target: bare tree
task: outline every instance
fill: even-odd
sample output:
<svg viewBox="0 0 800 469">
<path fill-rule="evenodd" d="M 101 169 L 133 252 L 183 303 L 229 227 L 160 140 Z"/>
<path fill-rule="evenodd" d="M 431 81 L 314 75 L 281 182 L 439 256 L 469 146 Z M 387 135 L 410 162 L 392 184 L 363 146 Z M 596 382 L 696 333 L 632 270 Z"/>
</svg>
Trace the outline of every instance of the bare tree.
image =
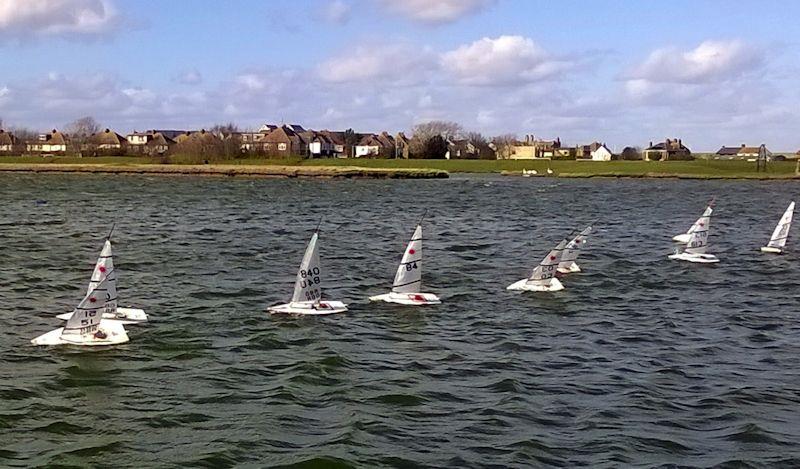
<svg viewBox="0 0 800 469">
<path fill-rule="evenodd" d="M 14 136 L 21 141 L 25 142 L 32 141 L 38 139 L 39 133 L 34 130 L 22 127 L 16 127 L 9 130 L 14 134 Z"/>
<path fill-rule="evenodd" d="M 101 126 L 92 116 L 85 116 L 64 125 L 64 132 L 70 135 L 73 140 L 84 140 L 90 136 L 101 131 Z"/>
<path fill-rule="evenodd" d="M 497 159 L 508 159 L 512 155 L 513 147 L 517 141 L 517 136 L 513 134 L 505 134 L 494 137 L 491 142 L 494 144 L 497 157 Z"/>
<path fill-rule="evenodd" d="M 210 127 L 209 131 L 214 134 L 220 137 L 229 135 L 240 132 L 240 129 L 238 125 L 232 122 L 229 122 L 225 124 L 216 124 Z"/>
<path fill-rule="evenodd" d="M 467 132 L 464 136 L 468 142 L 476 146 L 477 147 L 489 144 L 488 143 L 487 140 L 481 133 L 477 132 Z"/>
<path fill-rule="evenodd" d="M 438 141 L 433 145 L 429 145 L 430 141 L 435 137 L 440 137 L 445 141 L 450 138 L 459 138 L 463 131 L 463 129 L 460 124 L 450 121 L 430 121 L 416 125 L 412 129 L 412 137 L 410 141 L 410 150 L 412 155 L 416 158 L 439 158 L 439 151 L 430 152 L 433 149 L 438 149 L 440 146 Z"/>
</svg>

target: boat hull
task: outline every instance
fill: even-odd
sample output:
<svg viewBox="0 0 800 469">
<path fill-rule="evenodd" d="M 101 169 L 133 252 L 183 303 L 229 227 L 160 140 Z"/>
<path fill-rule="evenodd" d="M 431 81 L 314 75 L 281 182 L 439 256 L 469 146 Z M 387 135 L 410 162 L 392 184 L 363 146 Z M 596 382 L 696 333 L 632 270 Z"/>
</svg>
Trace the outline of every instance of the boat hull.
<svg viewBox="0 0 800 469">
<path fill-rule="evenodd" d="M 138 324 L 148 321 L 148 317 L 144 310 L 136 308 L 127 308 L 119 307 L 117 310 L 117 314 L 104 313 L 102 319 L 117 322 L 124 325 Z M 65 313 L 57 316 L 57 318 L 64 320 L 68 320 L 72 315 L 74 313 Z"/>
<path fill-rule="evenodd" d="M 764 253 L 769 253 L 782 254 L 783 250 L 782 249 L 768 246 L 760 247 L 760 251 Z"/>
<path fill-rule="evenodd" d="M 549 284 L 531 282 L 526 278 L 512 284 L 507 287 L 507 290 L 520 291 L 549 292 L 553 292 L 563 290 L 564 288 L 563 284 L 556 278 L 551 278 Z"/>
<path fill-rule="evenodd" d="M 718 263 L 719 259 L 715 256 L 710 254 L 693 254 L 683 252 L 685 253 L 679 253 L 668 256 L 668 259 L 677 260 L 695 263 L 701 263 L 705 264 L 714 263 Z"/>
<path fill-rule="evenodd" d="M 563 267 L 559 266 L 557 270 L 558 273 L 563 274 L 578 273 L 582 272 L 582 271 L 578 264 L 574 262 L 572 262 L 572 263 L 565 267 Z"/>
<path fill-rule="evenodd" d="M 347 305 L 339 301 L 323 301 L 317 304 L 303 303 L 290 303 L 274 306 L 267 308 L 268 312 L 275 314 L 308 315 L 327 315 L 341 313 L 348 311 Z"/>
<path fill-rule="evenodd" d="M 441 304 L 441 300 L 434 294 L 428 293 L 401 293 L 391 292 L 389 293 L 370 297 L 369 300 L 375 302 L 380 301 L 404 305 L 432 305 Z"/>
<path fill-rule="evenodd" d="M 672 238 L 673 241 L 679 243 L 687 244 L 690 240 L 691 236 L 691 234 L 685 233 L 683 234 L 677 235 Z"/>
<path fill-rule="evenodd" d="M 101 320 L 98 330 L 104 332 L 106 336 L 105 338 L 99 338 L 93 335 L 71 337 L 66 339 L 62 337 L 63 328 L 59 328 L 37 337 L 31 340 L 31 344 L 39 346 L 55 346 L 62 345 L 85 346 L 105 346 L 116 345 L 128 342 L 129 338 L 126 331 L 121 323 L 114 321 L 109 321 Z"/>
</svg>

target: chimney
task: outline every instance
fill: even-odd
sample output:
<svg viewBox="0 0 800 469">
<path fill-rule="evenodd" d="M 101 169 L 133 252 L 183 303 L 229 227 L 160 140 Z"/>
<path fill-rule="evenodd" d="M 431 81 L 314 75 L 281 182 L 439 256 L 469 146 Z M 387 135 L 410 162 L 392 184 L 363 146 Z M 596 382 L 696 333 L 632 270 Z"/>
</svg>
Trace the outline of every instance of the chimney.
<svg viewBox="0 0 800 469">
<path fill-rule="evenodd" d="M 745 146 L 745 143 L 742 143 L 741 146 L 741 148 L 745 148 L 746 144 Z"/>
<path fill-rule="evenodd" d="M 649 141 L 649 147 L 652 147 L 653 146 L 653 142 L 651 141 Z"/>
</svg>

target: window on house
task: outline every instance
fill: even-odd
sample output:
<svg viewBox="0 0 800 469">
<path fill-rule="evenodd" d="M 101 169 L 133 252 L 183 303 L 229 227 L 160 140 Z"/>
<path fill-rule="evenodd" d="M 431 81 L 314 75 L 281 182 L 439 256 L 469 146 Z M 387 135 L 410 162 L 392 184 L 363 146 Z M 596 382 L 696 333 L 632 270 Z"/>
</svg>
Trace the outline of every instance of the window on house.
<svg viewBox="0 0 800 469">
<path fill-rule="evenodd" d="M 287 149 L 287 147 L 286 143 L 279 143 L 278 146 L 278 150 L 279 150 L 283 151 Z"/>
</svg>

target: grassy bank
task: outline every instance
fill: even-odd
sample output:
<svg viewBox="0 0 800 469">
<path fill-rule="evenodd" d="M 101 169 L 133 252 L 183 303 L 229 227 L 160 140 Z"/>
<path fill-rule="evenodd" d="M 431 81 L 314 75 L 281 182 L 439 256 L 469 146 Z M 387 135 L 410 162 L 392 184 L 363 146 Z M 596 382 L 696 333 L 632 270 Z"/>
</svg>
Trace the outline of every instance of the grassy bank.
<svg viewBox="0 0 800 469">
<path fill-rule="evenodd" d="M 0 172 L 49 173 L 73 173 L 175 175 L 239 176 L 288 178 L 362 178 L 385 179 L 415 179 L 448 178 L 448 172 L 433 169 L 373 168 L 365 168 L 350 166 L 297 166 L 275 165 L 219 165 L 215 164 L 201 165 L 177 165 L 101 163 L 84 164 L 86 163 L 51 163 L 47 164 L 35 163 L 0 163 Z"/>
<path fill-rule="evenodd" d="M 283 168 L 279 171 L 289 171 L 293 168 L 299 170 L 305 168 L 314 171 L 325 171 L 327 176 L 332 171 L 359 171 L 372 170 L 422 173 L 426 170 L 436 170 L 454 173 L 499 173 L 514 174 L 526 170 L 536 169 L 542 174 L 549 168 L 553 170 L 556 176 L 565 177 L 673 177 L 706 179 L 723 178 L 773 178 L 778 179 L 795 177 L 795 162 L 770 162 L 766 172 L 757 173 L 753 162 L 708 160 L 661 162 L 627 161 L 596 162 L 576 161 L 471 160 L 395 160 L 373 159 L 321 159 L 309 160 L 297 158 L 276 160 L 262 159 L 242 159 L 227 161 L 219 165 L 183 165 L 180 157 L 174 157 L 171 165 L 161 165 L 159 159 L 132 157 L 66 158 L 13 157 L 0 157 L 0 171 L 14 163 L 28 165 L 74 165 L 89 166 L 102 165 L 147 167 L 178 168 L 190 166 L 194 168 L 225 166 L 227 172 L 237 167 L 260 167 L 265 169 L 247 169 L 254 172 L 270 172 L 267 168 Z M 163 172 L 181 172 L 179 169 L 167 169 Z"/>
</svg>

